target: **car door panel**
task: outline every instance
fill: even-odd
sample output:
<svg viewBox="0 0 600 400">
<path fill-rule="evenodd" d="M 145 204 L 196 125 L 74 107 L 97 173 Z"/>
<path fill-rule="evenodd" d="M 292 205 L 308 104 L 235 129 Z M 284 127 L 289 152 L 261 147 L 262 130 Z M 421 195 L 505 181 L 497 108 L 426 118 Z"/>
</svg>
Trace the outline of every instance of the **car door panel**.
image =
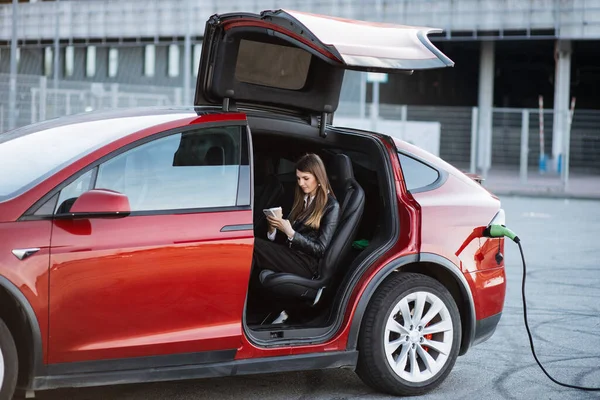
<svg viewBox="0 0 600 400">
<path fill-rule="evenodd" d="M 60 198 L 75 198 L 89 188 L 115 190 L 128 196 L 131 213 L 125 216 L 82 219 L 68 211 L 54 219 L 50 265 L 50 345 L 49 360 L 50 364 L 108 360 L 237 349 L 241 343 L 243 310 L 250 274 L 253 241 L 252 212 L 248 199 L 239 200 L 240 184 L 250 186 L 250 180 L 242 177 L 248 172 L 248 158 L 240 155 L 248 150 L 246 132 L 240 125 L 208 128 L 195 127 L 141 143 L 103 162 L 91 173 L 62 190 L 69 194 Z"/>
<path fill-rule="evenodd" d="M 50 294 L 50 316 L 53 326 L 51 340 L 50 363 L 55 363 L 237 348 L 240 344 L 241 320 L 251 263 L 253 236 L 251 230 L 222 231 L 224 224 L 251 223 L 251 211 L 239 211 L 173 215 L 125 217 L 120 219 L 90 219 L 90 231 L 83 235 L 78 235 L 55 224 L 52 242 Z"/>
</svg>

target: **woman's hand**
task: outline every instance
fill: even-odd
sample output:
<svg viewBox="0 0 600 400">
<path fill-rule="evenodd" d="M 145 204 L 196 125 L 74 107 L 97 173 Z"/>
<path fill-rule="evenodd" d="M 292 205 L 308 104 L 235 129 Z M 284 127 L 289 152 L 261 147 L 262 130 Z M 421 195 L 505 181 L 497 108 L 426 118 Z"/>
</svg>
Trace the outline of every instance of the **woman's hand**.
<svg viewBox="0 0 600 400">
<path fill-rule="evenodd" d="M 271 216 L 267 216 L 267 220 L 268 220 L 270 226 L 275 228 L 279 230 L 285 234 L 286 236 L 291 237 L 293 236 L 295 232 L 293 229 L 289 220 L 281 218 Z"/>
<path fill-rule="evenodd" d="M 276 227 L 271 225 L 271 223 L 268 223 L 268 234 L 271 235 L 276 231 Z"/>
</svg>

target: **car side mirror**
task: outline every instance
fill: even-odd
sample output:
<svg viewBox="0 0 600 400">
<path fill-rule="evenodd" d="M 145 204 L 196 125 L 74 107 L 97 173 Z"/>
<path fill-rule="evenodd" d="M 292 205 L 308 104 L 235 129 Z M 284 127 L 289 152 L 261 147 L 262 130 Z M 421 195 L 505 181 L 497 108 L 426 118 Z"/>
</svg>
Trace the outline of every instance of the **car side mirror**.
<svg viewBox="0 0 600 400">
<path fill-rule="evenodd" d="M 68 213 L 62 215 L 78 218 L 118 217 L 129 215 L 131 211 L 129 201 L 127 196 L 118 192 L 106 189 L 94 189 L 84 193 L 78 197 L 71 207 Z"/>
</svg>

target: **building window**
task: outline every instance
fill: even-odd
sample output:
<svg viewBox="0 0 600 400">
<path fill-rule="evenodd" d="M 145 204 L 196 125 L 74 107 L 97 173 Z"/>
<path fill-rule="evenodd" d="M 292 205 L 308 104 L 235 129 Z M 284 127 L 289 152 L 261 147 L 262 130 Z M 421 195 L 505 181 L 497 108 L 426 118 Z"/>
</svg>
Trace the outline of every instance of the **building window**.
<svg viewBox="0 0 600 400">
<path fill-rule="evenodd" d="M 180 64 L 180 51 L 179 46 L 175 44 L 171 44 L 168 48 L 168 77 L 175 77 L 179 76 Z"/>
<path fill-rule="evenodd" d="M 153 77 L 155 74 L 155 66 L 156 62 L 155 45 L 151 44 L 145 46 L 144 64 L 144 75 L 148 77 Z"/>
<path fill-rule="evenodd" d="M 94 46 L 89 46 L 86 50 L 86 77 L 94 77 L 96 73 L 96 47 Z"/>
<path fill-rule="evenodd" d="M 69 77 L 73 76 L 74 70 L 74 50 L 73 46 L 67 46 L 65 49 L 65 75 Z"/>
<path fill-rule="evenodd" d="M 44 52 L 44 75 L 48 77 L 52 75 L 53 65 L 53 49 L 50 47 L 45 47 Z"/>
<path fill-rule="evenodd" d="M 111 77 L 116 77 L 118 72 L 118 49 L 116 48 L 110 48 L 108 52 L 108 76 Z"/>
<path fill-rule="evenodd" d="M 197 76 L 201 57 L 202 46 L 201 42 L 200 44 L 195 44 L 193 47 L 193 62 L 192 69 L 194 76 Z"/>
</svg>

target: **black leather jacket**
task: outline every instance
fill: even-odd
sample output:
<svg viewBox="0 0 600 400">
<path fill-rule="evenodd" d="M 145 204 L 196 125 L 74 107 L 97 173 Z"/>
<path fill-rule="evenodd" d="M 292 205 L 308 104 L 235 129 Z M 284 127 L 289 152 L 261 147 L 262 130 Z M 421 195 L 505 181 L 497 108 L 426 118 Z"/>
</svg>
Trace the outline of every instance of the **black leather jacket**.
<svg viewBox="0 0 600 400">
<path fill-rule="evenodd" d="M 333 196 L 329 195 L 320 224 L 320 228 L 317 230 L 304 224 L 304 220 L 295 221 L 292 226 L 295 232 L 292 242 L 287 241 L 290 248 L 304 253 L 318 259 L 322 258 L 332 238 L 338 223 L 340 207 L 338 202 Z"/>
</svg>

